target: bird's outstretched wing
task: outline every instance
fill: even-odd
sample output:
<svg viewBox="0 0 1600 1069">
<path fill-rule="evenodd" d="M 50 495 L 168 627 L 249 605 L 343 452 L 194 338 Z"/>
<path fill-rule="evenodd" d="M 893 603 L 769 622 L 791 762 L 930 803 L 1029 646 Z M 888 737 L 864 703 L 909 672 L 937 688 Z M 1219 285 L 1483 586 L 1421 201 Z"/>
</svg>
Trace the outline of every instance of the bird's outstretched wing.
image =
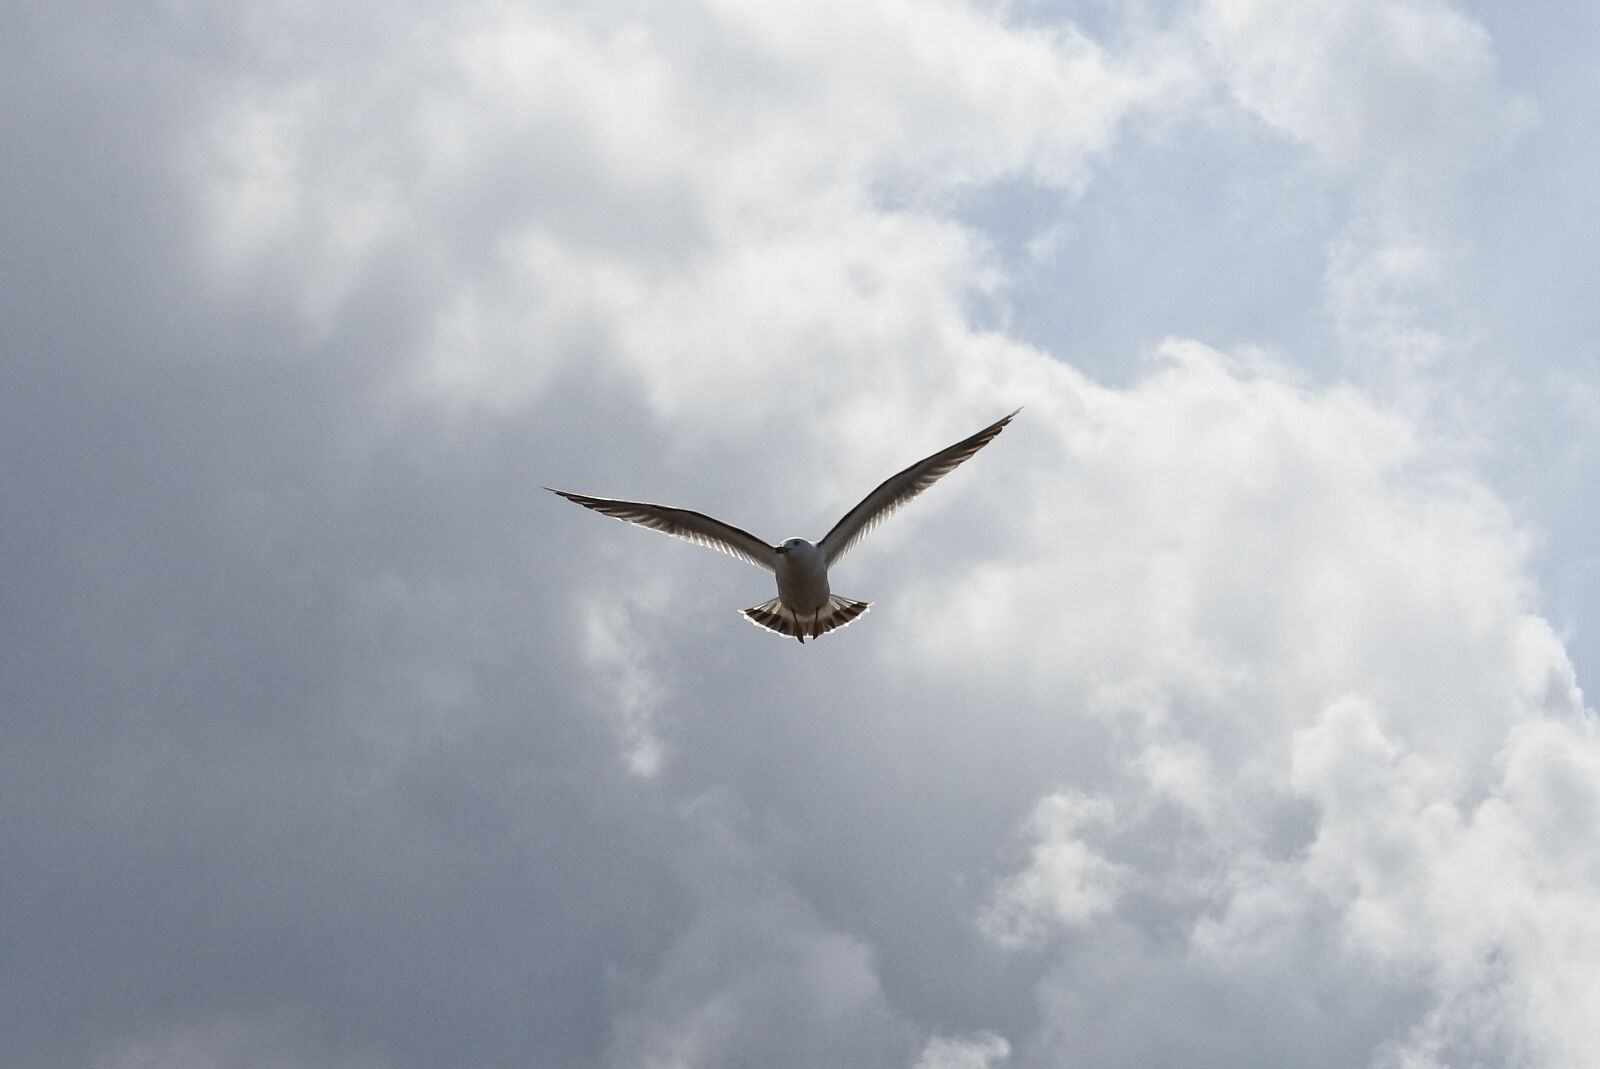
<svg viewBox="0 0 1600 1069">
<path fill-rule="evenodd" d="M 835 524 L 819 545 L 824 562 L 830 566 L 893 512 L 970 458 L 999 434 L 1018 412 L 1020 408 L 986 428 L 908 467 L 884 481 Z"/>
<path fill-rule="evenodd" d="M 544 487 L 563 498 L 606 515 L 714 549 L 770 571 L 776 571 L 775 548 L 747 532 L 699 512 L 662 505 L 591 497 Z"/>
</svg>

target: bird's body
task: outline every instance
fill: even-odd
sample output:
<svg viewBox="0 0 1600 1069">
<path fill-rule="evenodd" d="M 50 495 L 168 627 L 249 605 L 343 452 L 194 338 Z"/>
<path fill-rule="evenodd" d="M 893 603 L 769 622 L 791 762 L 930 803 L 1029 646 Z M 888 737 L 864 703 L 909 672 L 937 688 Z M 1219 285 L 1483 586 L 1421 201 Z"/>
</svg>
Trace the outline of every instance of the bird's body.
<svg viewBox="0 0 1600 1069">
<path fill-rule="evenodd" d="M 794 538 L 786 541 L 780 549 L 775 574 L 779 597 L 783 604 L 796 613 L 817 612 L 830 597 L 826 563 L 815 545 L 802 539 Z"/>
<path fill-rule="evenodd" d="M 774 632 L 795 637 L 801 642 L 846 625 L 868 610 L 871 604 L 832 594 L 828 580 L 828 568 L 882 520 L 987 445 L 1015 417 L 1015 411 L 985 429 L 922 460 L 884 481 L 842 518 L 819 544 L 793 537 L 774 547 L 745 531 L 698 512 L 654 504 L 590 497 L 558 490 L 552 492 L 595 511 L 712 548 L 773 572 L 779 596 L 742 612 L 751 622 Z"/>
</svg>

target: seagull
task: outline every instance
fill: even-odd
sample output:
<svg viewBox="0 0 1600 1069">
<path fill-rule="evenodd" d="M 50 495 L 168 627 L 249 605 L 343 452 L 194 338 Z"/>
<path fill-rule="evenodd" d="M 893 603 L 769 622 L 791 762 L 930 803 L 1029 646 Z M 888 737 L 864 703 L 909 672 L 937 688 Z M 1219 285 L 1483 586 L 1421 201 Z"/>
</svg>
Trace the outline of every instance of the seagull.
<svg viewBox="0 0 1600 1069">
<path fill-rule="evenodd" d="M 871 604 L 830 593 L 828 569 L 888 516 L 977 453 L 1009 425 L 1019 408 L 986 428 L 915 463 L 882 482 L 834 525 L 819 544 L 793 537 L 774 547 L 744 530 L 696 511 L 656 504 L 592 497 L 546 487 L 551 492 L 594 511 L 728 554 L 775 574 L 778 597 L 740 612 L 755 625 L 778 634 L 795 637 L 802 643 L 848 624 L 867 611 Z"/>
</svg>

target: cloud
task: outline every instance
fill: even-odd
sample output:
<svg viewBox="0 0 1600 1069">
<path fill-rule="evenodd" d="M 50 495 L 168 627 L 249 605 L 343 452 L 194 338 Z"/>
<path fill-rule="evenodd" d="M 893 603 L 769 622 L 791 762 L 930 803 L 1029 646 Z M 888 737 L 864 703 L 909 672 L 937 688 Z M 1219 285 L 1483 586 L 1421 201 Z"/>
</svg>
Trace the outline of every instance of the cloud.
<svg viewBox="0 0 1600 1069">
<path fill-rule="evenodd" d="M 116 1051 L 99 1057 L 94 1063 L 95 1069 L 208 1069 L 220 1065 L 235 1066 L 241 1069 L 296 1069 L 328 1063 L 303 1059 L 282 1049 L 293 1045 L 296 1030 L 292 1022 L 270 1023 L 252 1023 L 230 1020 L 213 1022 L 201 1026 L 177 1028 L 159 1038 L 133 1042 Z M 339 1058 L 334 1064 L 339 1069 L 366 1069 L 376 1063 L 357 1058 Z"/>
<path fill-rule="evenodd" d="M 1229 1064 L 1308 1034 L 1329 1065 L 1377 1057 L 1411 1065 L 1519 1060 L 1548 1065 L 1586 1057 L 1569 1016 L 1589 996 L 1592 908 L 1593 872 L 1547 871 L 1525 828 L 1527 801 L 1510 777 L 1537 736 L 1568 766 L 1590 760 L 1595 733 L 1563 651 L 1544 621 L 1528 612 L 1521 537 L 1497 501 L 1462 476 L 1403 420 L 1349 391 L 1307 391 L 1235 368 L 1191 346 L 1173 346 L 1168 367 L 1124 394 L 1087 393 L 1087 411 L 1021 470 L 1049 473 L 1050 488 L 1002 490 L 1029 505 L 1033 551 L 949 580 L 915 579 L 923 670 L 944 686 L 961 686 L 942 666 L 972 659 L 989 667 L 987 700 L 1006 712 L 1006 738 L 971 733 L 967 753 L 981 767 L 1027 768 L 1026 749 L 1065 752 L 1084 743 L 1081 717 L 1101 718 L 1111 739 L 1100 789 L 1045 793 L 1026 825 L 1029 860 L 997 882 L 983 923 L 1001 944 L 1043 951 L 1057 964 L 1040 995 L 1045 1024 L 1028 1055 L 1048 1065 L 1093 1036 L 1115 1062 L 1152 1059 L 1181 1042 L 1193 1064 Z M 1155 1028 L 1134 1010 L 1112 1015 L 1086 985 L 1109 974 L 1111 987 L 1261 1005 L 1295 1027 L 1238 1037 L 1181 1008 Z M 1588 790 L 1566 802 L 1570 820 L 1589 809 Z"/>
<path fill-rule="evenodd" d="M 8 257 L 0 420 L 6 500 L 0 803 L 5 807 L 0 1059 L 33 1065 L 847 1065 L 886 1066 L 1582 1063 L 1596 969 L 1596 731 L 1561 635 L 1542 617 L 1529 524 L 1474 470 L 1451 432 L 1362 375 L 1344 383 L 1295 364 L 1319 339 L 1303 325 L 1271 352 L 1161 327 L 1171 309 L 1143 280 L 1157 260 L 1208 301 L 1272 287 L 1280 244 L 1236 267 L 1162 221 L 1216 207 L 1192 196 L 1198 167 L 1285 198 L 1283 234 L 1352 348 L 1407 352 L 1428 382 L 1462 343 L 1434 309 L 1456 278 L 1443 220 L 1406 211 L 1491 157 L 1523 120 L 1483 28 L 1445 4 L 1151 7 L 1092 36 L 1057 11 L 893 0 L 789 9 L 724 0 L 675 6 L 255 7 L 248 14 L 181 11 L 137 32 L 96 8 L 35 12 L 6 50 L 13 125 L 0 168 L 19 239 Z M 836 587 L 878 603 L 867 625 L 800 651 L 735 619 L 771 582 L 756 571 L 582 514 L 542 493 L 541 482 L 706 507 L 768 537 L 819 533 L 879 478 L 1022 403 L 1025 411 L 994 446 L 850 555 Z M 1034 268 L 1067 270 L 1029 299 L 1081 308 L 1104 272 L 1131 369 L 1109 385 L 1005 327 L 1020 292 L 1008 247 L 1045 230 L 1060 238 Z M 1273 139 L 1310 146 L 1319 188 L 1257 180 L 1287 164 Z M 1081 234 L 1144 235 L 1115 276 Z M 1220 93 L 1259 122 L 1241 139 L 1211 109 Z"/>
<path fill-rule="evenodd" d="M 1106 824 L 1112 809 L 1103 799 L 1084 798 L 1059 792 L 1041 799 L 1029 821 L 1029 836 L 1034 842 L 1028 867 L 1003 881 L 982 920 L 983 927 L 1003 945 L 1026 945 L 1040 940 L 1053 928 L 1069 929 L 1088 925 L 1112 910 L 1125 874 L 1123 867 L 1106 860 L 1093 845 L 1086 843 L 1079 834 L 1080 827 Z"/>
<path fill-rule="evenodd" d="M 498 406 L 525 404 L 574 359 L 644 378 L 652 401 L 675 414 L 683 390 L 720 391 L 723 398 L 762 396 L 817 344 L 875 352 L 954 289 L 970 288 L 982 273 L 982 245 L 926 208 L 1007 174 L 1065 188 L 1080 188 L 1133 107 L 1167 93 L 1176 75 L 1143 60 L 1121 64 L 1073 29 L 1010 27 L 965 4 L 877 4 L 776 15 L 763 6 L 723 3 L 603 19 L 563 5 L 424 17 L 439 45 L 421 52 L 385 35 L 377 49 L 380 74 L 279 64 L 248 72 L 217 103 L 190 152 L 204 181 L 209 253 L 222 279 L 278 293 L 321 331 L 383 261 L 385 282 L 430 290 L 408 360 L 413 385 L 426 399 Z M 294 41 L 314 40 L 318 15 L 293 12 Z M 851 322 L 849 337 L 825 324 Z"/>
<path fill-rule="evenodd" d="M 937 1036 L 930 1040 L 915 1065 L 915 1069 L 993 1069 L 1004 1064 L 1010 1052 L 1010 1046 L 1003 1038 L 993 1034 L 980 1032 L 969 1037 L 953 1037 Z"/>
<path fill-rule="evenodd" d="M 733 1066 L 755 1059 L 773 1065 L 894 1064 L 907 1044 L 906 1026 L 895 1019 L 884 996 L 870 945 L 832 927 L 796 893 L 764 869 L 759 852 L 751 850 L 725 800 L 710 796 L 693 801 L 684 815 L 700 830 L 684 866 L 697 903 L 694 916 L 647 976 L 616 978 L 616 994 L 623 1009 L 612 1022 L 605 1063 L 620 1066 Z"/>
<path fill-rule="evenodd" d="M 1478 22 L 1440 0 L 1369 0 L 1357 3 L 1320 2 L 1284 7 L 1254 0 L 1213 0 L 1199 8 L 1200 31 L 1222 66 L 1222 79 L 1242 105 L 1264 121 L 1309 146 L 1332 165 L 1361 179 L 1427 184 L 1441 172 L 1451 175 L 1501 149 L 1531 121 L 1531 105 L 1503 90 L 1490 36 Z"/>
<path fill-rule="evenodd" d="M 1455 230 L 1454 213 L 1464 182 L 1487 167 L 1536 125 L 1538 113 L 1530 99 L 1506 86 L 1489 32 L 1467 13 L 1439 0 L 1385 0 L 1277 5 L 1246 0 L 1213 0 L 1196 8 L 1197 35 L 1205 42 L 1221 86 L 1250 115 L 1309 150 L 1356 209 L 1328 243 L 1323 310 L 1337 329 L 1343 371 L 1416 409 L 1434 409 L 1470 428 L 1504 389 L 1503 378 L 1474 352 L 1481 332 L 1445 264 L 1470 255 Z"/>
</svg>

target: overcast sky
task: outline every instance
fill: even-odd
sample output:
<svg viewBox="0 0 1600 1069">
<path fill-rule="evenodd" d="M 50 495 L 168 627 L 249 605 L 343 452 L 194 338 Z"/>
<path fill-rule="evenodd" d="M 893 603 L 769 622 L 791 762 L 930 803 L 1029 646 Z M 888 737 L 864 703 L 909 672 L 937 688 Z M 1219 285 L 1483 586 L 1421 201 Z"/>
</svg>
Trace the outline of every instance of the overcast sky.
<svg viewBox="0 0 1600 1069">
<path fill-rule="evenodd" d="M 1363 0 L 483 2 L 22 3 L 0 17 L 0 1064 L 55 1069 L 899 1067 L 906 1069 L 1597 1066 L 1593 1009 L 1600 1004 L 1600 735 L 1581 688 L 1600 671 L 1600 300 L 1600 10 L 1587 0 Z M 736 612 L 773 596 L 767 574 L 571 507 L 539 486 L 700 507 L 771 540 L 820 534 L 881 477 L 1023 405 L 1014 425 L 835 568 L 834 591 L 876 604 L 856 625 L 803 647 L 750 627 Z"/>
</svg>

